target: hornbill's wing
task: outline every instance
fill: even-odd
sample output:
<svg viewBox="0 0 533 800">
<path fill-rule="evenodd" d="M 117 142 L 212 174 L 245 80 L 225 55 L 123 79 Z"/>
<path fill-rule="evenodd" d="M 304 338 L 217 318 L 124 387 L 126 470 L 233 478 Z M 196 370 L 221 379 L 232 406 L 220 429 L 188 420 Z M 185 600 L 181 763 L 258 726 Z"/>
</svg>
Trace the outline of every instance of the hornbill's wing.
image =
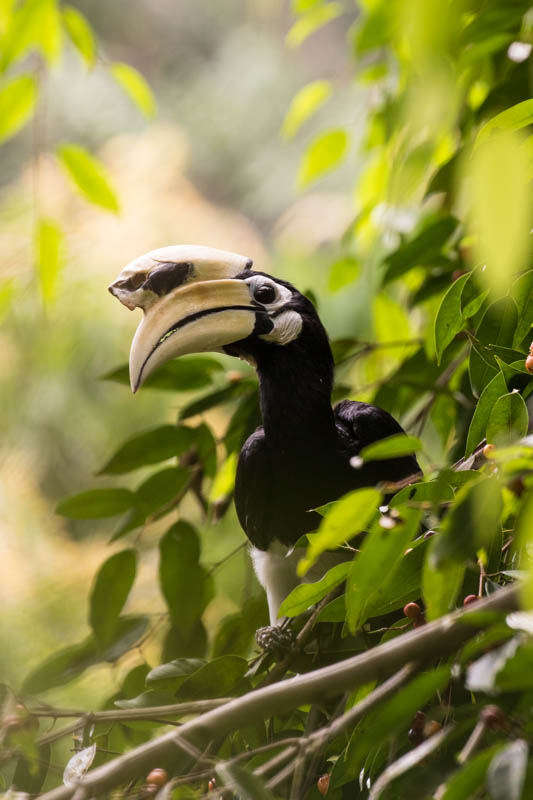
<svg viewBox="0 0 533 800">
<path fill-rule="evenodd" d="M 261 426 L 247 439 L 240 453 L 236 475 L 235 488 L 235 504 L 239 522 L 254 546 L 262 550 L 267 549 L 270 543 L 269 533 L 270 527 L 270 518 L 272 507 L 272 471 L 265 444 L 265 435 Z"/>
<path fill-rule="evenodd" d="M 334 409 L 336 425 L 343 445 L 352 457 L 358 455 L 363 448 L 372 443 L 396 434 L 405 432 L 398 422 L 386 411 L 376 406 L 361 402 L 344 400 L 337 404 Z M 364 481 L 377 483 L 386 482 L 397 482 L 421 471 L 416 458 L 413 455 L 366 463 L 360 472 L 364 474 Z"/>
</svg>

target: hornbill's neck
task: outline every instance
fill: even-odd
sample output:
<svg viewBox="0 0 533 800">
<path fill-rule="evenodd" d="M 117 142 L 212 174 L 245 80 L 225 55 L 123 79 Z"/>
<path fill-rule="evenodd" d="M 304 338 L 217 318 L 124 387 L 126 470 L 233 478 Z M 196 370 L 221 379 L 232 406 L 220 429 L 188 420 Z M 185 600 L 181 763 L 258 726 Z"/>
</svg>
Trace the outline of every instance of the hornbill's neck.
<svg viewBox="0 0 533 800">
<path fill-rule="evenodd" d="M 333 380 L 333 360 L 326 334 L 321 324 L 315 321 L 312 325 L 304 325 L 298 338 L 286 345 L 278 345 L 262 342 L 254 351 L 260 385 L 261 408 L 266 439 L 279 454 L 297 449 L 301 457 L 310 452 L 316 458 L 321 448 L 329 451 L 336 447 L 336 431 L 331 399 Z"/>
</svg>

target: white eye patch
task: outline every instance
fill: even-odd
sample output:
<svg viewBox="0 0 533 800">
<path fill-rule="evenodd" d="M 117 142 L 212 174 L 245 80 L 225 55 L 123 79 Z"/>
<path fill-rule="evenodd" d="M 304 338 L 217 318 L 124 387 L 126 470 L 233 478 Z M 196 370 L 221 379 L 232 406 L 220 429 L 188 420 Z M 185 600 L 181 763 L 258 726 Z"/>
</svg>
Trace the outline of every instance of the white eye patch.
<svg viewBox="0 0 533 800">
<path fill-rule="evenodd" d="M 265 341 L 274 343 L 280 345 L 285 345 L 297 338 L 301 331 L 302 327 L 302 320 L 301 316 L 297 311 L 289 309 L 280 313 L 272 319 L 274 326 L 273 330 L 266 334 L 259 335 Z"/>
</svg>

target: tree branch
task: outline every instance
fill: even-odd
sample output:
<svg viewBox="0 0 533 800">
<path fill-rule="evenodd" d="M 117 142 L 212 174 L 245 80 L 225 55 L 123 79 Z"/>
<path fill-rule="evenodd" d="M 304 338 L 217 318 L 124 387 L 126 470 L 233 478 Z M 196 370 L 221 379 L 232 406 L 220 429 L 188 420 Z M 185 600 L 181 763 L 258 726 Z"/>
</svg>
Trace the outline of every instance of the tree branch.
<svg viewBox="0 0 533 800">
<path fill-rule="evenodd" d="M 518 588 L 513 586 L 502 589 L 488 598 L 477 602 L 475 610 L 467 607 L 346 660 L 249 693 L 182 725 L 177 736 L 175 731 L 171 731 L 134 749 L 110 762 L 89 772 L 79 785 L 84 787 L 88 796 L 100 794 L 132 779 L 143 776 L 153 767 L 167 764 L 175 774 L 186 767 L 188 758 L 180 747 L 180 740 L 185 739 L 200 750 L 210 742 L 242 727 L 302 705 L 337 696 L 371 680 L 387 678 L 410 662 L 427 663 L 453 651 L 476 634 L 483 625 L 475 622 L 478 611 L 495 611 L 506 612 L 518 609 Z M 70 800 L 77 788 L 62 786 L 42 795 L 44 800 Z M 471 624 L 463 621 L 469 615 L 473 618 Z"/>
</svg>

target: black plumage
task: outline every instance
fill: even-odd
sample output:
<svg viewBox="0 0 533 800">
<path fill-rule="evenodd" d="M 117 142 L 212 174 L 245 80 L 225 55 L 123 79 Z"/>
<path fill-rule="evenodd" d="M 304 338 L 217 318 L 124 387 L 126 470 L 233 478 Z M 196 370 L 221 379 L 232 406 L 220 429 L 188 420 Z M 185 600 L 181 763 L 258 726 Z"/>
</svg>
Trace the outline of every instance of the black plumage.
<svg viewBox="0 0 533 800">
<path fill-rule="evenodd" d="M 420 471 L 414 456 L 370 462 L 355 470 L 349 460 L 368 444 L 403 431 L 400 425 L 384 410 L 366 403 L 344 400 L 332 408 L 333 360 L 326 332 L 312 303 L 288 283 L 276 279 L 277 283 L 289 289 L 293 298 L 283 306 L 283 311 L 294 310 L 302 317 L 302 327 L 298 336 L 284 346 L 255 335 L 225 348 L 230 354 L 241 356 L 255 363 L 259 379 L 263 425 L 248 438 L 240 453 L 235 490 L 235 502 L 240 523 L 254 546 L 260 550 L 268 550 L 274 540 L 290 547 L 303 535 L 317 528 L 320 518 L 313 508 L 336 499 L 353 489 L 386 481 L 398 481 Z"/>
</svg>

